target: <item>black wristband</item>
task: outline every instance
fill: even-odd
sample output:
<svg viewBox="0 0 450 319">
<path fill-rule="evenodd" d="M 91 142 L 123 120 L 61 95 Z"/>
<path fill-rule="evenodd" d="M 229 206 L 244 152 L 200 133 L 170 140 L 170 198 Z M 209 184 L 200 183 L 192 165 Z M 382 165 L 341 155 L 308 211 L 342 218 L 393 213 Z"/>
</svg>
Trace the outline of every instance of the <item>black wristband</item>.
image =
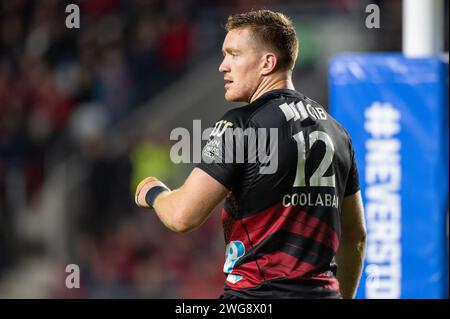
<svg viewBox="0 0 450 319">
<path fill-rule="evenodd" d="M 152 208 L 155 200 L 158 195 L 165 191 L 170 191 L 167 187 L 161 186 L 154 186 L 156 187 L 152 187 L 147 193 L 145 197 L 145 200 L 148 205 Z"/>
</svg>

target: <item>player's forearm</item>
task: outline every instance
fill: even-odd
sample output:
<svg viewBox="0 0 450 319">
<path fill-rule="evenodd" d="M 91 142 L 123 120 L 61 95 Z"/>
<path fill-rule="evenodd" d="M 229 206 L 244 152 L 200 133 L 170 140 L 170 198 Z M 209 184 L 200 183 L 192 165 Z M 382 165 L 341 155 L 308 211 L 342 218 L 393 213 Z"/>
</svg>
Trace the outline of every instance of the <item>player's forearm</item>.
<svg viewBox="0 0 450 319">
<path fill-rule="evenodd" d="M 365 237 L 364 235 L 357 238 L 346 237 L 344 234 L 341 238 L 339 250 L 336 256 L 336 260 L 338 265 L 337 278 L 339 282 L 341 294 L 344 299 L 350 299 L 354 297 L 361 276 L 362 268 L 365 252 Z"/>
<path fill-rule="evenodd" d="M 201 191 L 191 184 L 185 183 L 183 186 L 175 190 L 161 193 L 160 195 L 156 197 L 153 203 L 153 207 L 156 213 L 165 226 L 174 231 L 179 232 L 188 232 L 200 226 L 205 221 L 207 217 L 224 195 L 214 196 L 206 191 Z"/>
<path fill-rule="evenodd" d="M 136 188 L 135 199 L 137 205 L 144 208 L 153 207 L 157 215 L 164 225 L 170 229 L 177 232 L 186 232 L 194 229 L 202 224 L 213 210 L 225 197 L 229 190 L 206 173 L 206 172 L 196 167 L 191 173 L 183 185 L 179 189 L 172 191 L 165 185 L 155 177 L 150 176 L 142 180 Z"/>
<path fill-rule="evenodd" d="M 191 230 L 200 225 L 201 221 L 198 221 L 194 218 L 190 217 L 189 204 L 184 199 L 182 194 L 179 189 L 168 192 L 161 193 L 154 201 L 153 207 L 158 217 L 165 226 L 175 232 L 186 232 Z"/>
</svg>

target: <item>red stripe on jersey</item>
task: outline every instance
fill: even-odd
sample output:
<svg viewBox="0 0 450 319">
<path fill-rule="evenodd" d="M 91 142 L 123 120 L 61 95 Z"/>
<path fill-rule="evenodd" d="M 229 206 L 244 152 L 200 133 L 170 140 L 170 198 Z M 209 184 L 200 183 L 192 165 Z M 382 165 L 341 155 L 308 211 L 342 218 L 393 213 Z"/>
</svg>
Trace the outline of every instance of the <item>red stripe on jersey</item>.
<svg viewBox="0 0 450 319">
<path fill-rule="evenodd" d="M 261 284 L 264 280 L 260 273 L 256 262 L 252 261 L 244 264 L 237 268 L 232 270 L 232 275 L 239 275 L 244 277 L 234 284 L 228 281 L 225 282 L 233 289 L 242 289 L 251 288 Z"/>
<path fill-rule="evenodd" d="M 241 220 L 232 218 L 223 208 L 222 213 L 222 219 L 226 233 L 226 241 L 240 241 L 244 244 L 246 251 L 261 243 L 267 237 L 281 229 L 316 241 L 336 251 L 339 241 L 337 234 L 331 227 L 317 218 L 293 207 L 285 207 L 281 203 Z M 258 263 L 266 280 L 283 278 L 306 282 L 311 280 L 315 283 L 322 282 L 319 286 L 335 291 L 339 290 L 337 280 L 333 277 L 315 274 L 316 269 L 314 265 L 304 262 L 293 256 L 281 251 L 277 251 L 265 255 L 258 258 Z M 264 281 L 254 260 L 243 264 L 232 270 L 232 274 L 244 276 L 243 278 L 234 284 L 227 281 L 228 285 L 233 289 L 242 289 L 255 287 Z M 246 231 L 250 232 L 251 244 L 250 244 Z M 290 243 L 285 244 L 301 248 Z"/>
<path fill-rule="evenodd" d="M 310 272 L 315 270 L 315 266 L 306 262 L 302 262 L 296 258 L 284 252 L 279 251 L 277 252 L 270 253 L 258 258 L 258 263 L 263 273 L 266 280 L 270 280 L 282 277 L 285 277 L 291 279 L 307 276 Z"/>
<path fill-rule="evenodd" d="M 307 238 L 311 238 L 318 242 L 325 245 L 331 249 L 336 252 L 339 244 L 339 240 L 337 235 L 335 231 L 329 226 L 318 219 L 308 214 L 303 211 L 301 211 L 291 217 L 290 217 L 288 213 L 283 213 L 283 217 L 287 219 L 292 221 L 292 223 L 282 228 L 288 231 L 302 236 Z"/>
<path fill-rule="evenodd" d="M 263 241 L 268 236 L 281 229 L 300 235 L 307 238 L 311 238 L 330 248 L 336 253 L 339 244 L 339 240 L 336 232 L 329 226 L 316 217 L 310 215 L 303 211 L 299 211 L 293 207 L 284 207 L 280 202 L 270 208 L 254 214 L 241 220 L 235 220 L 231 228 L 227 230 L 227 239 L 231 241 L 237 240 L 242 241 L 247 249 L 257 245 Z M 223 208 L 222 213 L 222 222 L 229 225 L 232 218 Z M 247 230 L 252 244 L 250 245 L 246 231 Z M 245 225 L 246 229 L 242 226 L 242 222 Z"/>
<path fill-rule="evenodd" d="M 334 277 L 324 274 L 317 274 L 319 275 L 312 276 L 312 278 L 315 282 L 322 281 L 323 283 L 323 287 L 327 289 L 339 292 L 340 290 L 340 288 L 338 280 Z"/>
<path fill-rule="evenodd" d="M 331 276 L 324 274 L 318 274 L 314 275 L 310 273 L 315 271 L 315 266 L 305 262 L 301 262 L 296 258 L 283 252 L 274 252 L 258 258 L 258 263 L 264 275 L 264 280 L 272 280 L 282 278 L 284 278 L 306 283 L 306 282 L 311 281 L 317 285 L 333 291 L 339 291 L 339 285 L 337 279 Z M 260 273 L 255 262 L 249 262 L 232 271 L 233 274 L 243 275 L 243 278 L 235 284 L 227 282 L 231 289 L 243 289 L 255 287 L 263 282 L 263 278 L 258 280 L 250 274 Z"/>
</svg>

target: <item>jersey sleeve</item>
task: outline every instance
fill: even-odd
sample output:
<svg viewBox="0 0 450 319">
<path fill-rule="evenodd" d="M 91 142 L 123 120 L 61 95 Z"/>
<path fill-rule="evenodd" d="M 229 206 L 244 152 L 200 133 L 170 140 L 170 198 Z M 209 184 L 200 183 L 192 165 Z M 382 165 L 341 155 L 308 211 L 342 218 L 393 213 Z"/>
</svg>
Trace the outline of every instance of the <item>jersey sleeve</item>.
<svg viewBox="0 0 450 319">
<path fill-rule="evenodd" d="M 202 150 L 201 163 L 196 166 L 204 171 L 223 185 L 230 190 L 239 178 L 241 172 L 243 168 L 243 163 L 237 162 L 235 159 L 237 150 L 242 150 L 245 146 L 244 140 L 233 136 L 233 131 L 236 129 L 242 128 L 242 122 L 237 118 L 228 112 L 222 117 L 220 121 L 216 122 L 208 141 Z"/>
<path fill-rule="evenodd" d="M 359 191 L 360 189 L 359 181 L 359 177 L 356 160 L 355 161 L 355 156 L 354 149 L 350 138 L 349 142 L 351 163 L 349 172 L 346 184 L 345 192 L 344 193 L 344 197 L 347 196 L 352 195 Z"/>
</svg>

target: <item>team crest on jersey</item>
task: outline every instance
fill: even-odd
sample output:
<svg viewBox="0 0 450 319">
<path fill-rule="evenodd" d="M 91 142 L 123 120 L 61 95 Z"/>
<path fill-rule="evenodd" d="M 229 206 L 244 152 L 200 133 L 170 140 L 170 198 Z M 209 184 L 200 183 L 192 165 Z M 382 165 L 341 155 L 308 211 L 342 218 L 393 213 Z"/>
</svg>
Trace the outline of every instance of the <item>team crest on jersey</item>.
<svg viewBox="0 0 450 319">
<path fill-rule="evenodd" d="M 211 131 L 210 137 L 214 137 L 215 136 L 219 137 L 222 136 L 226 129 L 230 127 L 233 127 L 233 123 L 225 120 L 221 120 L 221 121 L 216 122 L 212 132 Z"/>
</svg>

